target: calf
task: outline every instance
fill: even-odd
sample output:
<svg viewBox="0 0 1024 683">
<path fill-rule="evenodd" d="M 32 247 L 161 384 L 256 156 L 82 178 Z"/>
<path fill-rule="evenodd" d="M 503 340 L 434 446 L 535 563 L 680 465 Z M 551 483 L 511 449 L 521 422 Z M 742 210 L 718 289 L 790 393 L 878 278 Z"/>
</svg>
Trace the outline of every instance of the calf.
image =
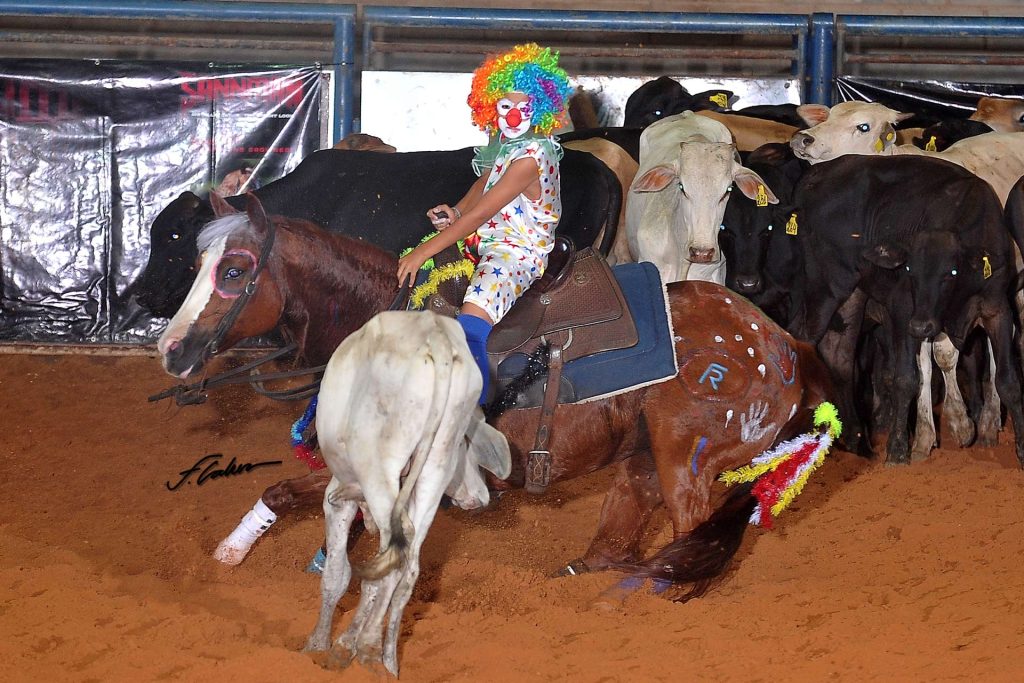
<svg viewBox="0 0 1024 683">
<path fill-rule="evenodd" d="M 787 326 L 804 287 L 799 283 L 803 267 L 798 232 L 795 226 L 790 224 L 794 188 L 806 164 L 792 157 L 775 161 L 761 160 L 775 157 L 755 151 L 745 164 L 763 179 L 780 202 L 776 205 L 750 198 L 740 192 L 730 193 L 719 234 L 719 244 L 726 262 L 726 286 L 748 298 L 781 325 Z"/>
<path fill-rule="evenodd" d="M 938 122 L 922 129 L 919 135 L 912 138 L 912 144 L 921 149 L 928 151 L 942 152 L 954 144 L 962 140 L 979 135 L 992 132 L 992 128 L 985 123 L 966 119 L 949 119 Z"/>
<path fill-rule="evenodd" d="M 833 159 L 846 154 L 881 155 L 885 156 L 906 155 L 935 156 L 963 167 L 989 182 L 999 197 L 1000 201 L 1004 202 L 1011 186 L 1024 174 L 1024 136 L 1008 133 L 991 132 L 961 140 L 942 152 L 925 151 L 914 146 L 895 144 L 896 138 L 895 125 L 913 115 L 898 112 L 878 103 L 851 101 L 838 104 L 831 108 L 820 105 L 803 105 L 798 109 L 810 127 L 794 135 L 791 144 L 797 156 L 813 164 Z"/>
<path fill-rule="evenodd" d="M 741 192 L 753 199 L 762 191 L 765 202 L 776 204 L 778 200 L 764 181 L 754 172 L 740 164 L 729 131 L 721 124 L 688 111 L 659 121 L 646 128 L 641 136 L 639 171 L 627 199 L 625 228 L 630 252 L 635 260 L 655 262 L 664 282 L 698 279 L 724 283 L 725 275 L 717 238 L 728 198 L 734 182 Z"/>
<path fill-rule="evenodd" d="M 398 675 L 397 644 L 402 615 L 419 573 L 419 552 L 443 494 L 447 493 L 455 504 L 468 510 L 488 504 L 489 493 L 478 464 L 504 479 L 511 473 L 510 451 L 505 436 L 485 423 L 475 404 L 483 383 L 459 325 L 453 320 L 432 313 L 382 312 L 342 342 L 331 358 L 322 381 L 315 424 L 321 451 L 332 476 L 324 497 L 327 551 L 322 578 L 322 603 L 319 619 L 306 647 L 314 652 L 328 649 L 334 611 L 353 574 L 346 551 L 349 528 L 359 508 L 380 533 L 380 553 L 357 572 L 363 576 L 359 605 L 351 623 L 332 649 L 332 656 L 344 663 L 354 657 L 373 669 L 381 663 L 394 675 Z"/>
<path fill-rule="evenodd" d="M 970 117 L 971 120 L 985 123 L 994 130 L 1000 132 L 1024 132 L 1024 100 L 1018 99 L 990 97 L 981 97 L 978 102 L 976 110 Z"/>
<path fill-rule="evenodd" d="M 1021 403 L 1020 370 L 1013 343 L 1013 314 L 1009 297 L 1016 277 L 1013 247 L 997 197 L 986 183 L 969 172 L 942 160 L 911 157 L 888 159 L 853 154 L 809 169 L 797 189 L 795 200 L 797 217 L 804 242 L 806 295 L 803 300 L 803 313 L 792 326 L 798 336 L 820 342 L 839 306 L 858 288 L 884 307 L 890 328 L 894 385 L 892 393 L 892 424 L 888 441 L 888 461 L 895 463 L 909 462 L 908 414 L 910 402 L 920 383 L 914 363 L 921 341 L 945 333 L 957 349 L 963 346 L 969 332 L 978 325 L 987 333 L 995 354 L 996 386 L 1014 424 L 1018 459 L 1024 464 L 1024 410 Z M 855 431 L 860 423 L 853 408 L 849 368 L 837 367 L 834 357 L 828 361 L 844 388 L 844 418 Z M 858 324 L 853 324 L 847 343 L 855 343 Z"/>
</svg>

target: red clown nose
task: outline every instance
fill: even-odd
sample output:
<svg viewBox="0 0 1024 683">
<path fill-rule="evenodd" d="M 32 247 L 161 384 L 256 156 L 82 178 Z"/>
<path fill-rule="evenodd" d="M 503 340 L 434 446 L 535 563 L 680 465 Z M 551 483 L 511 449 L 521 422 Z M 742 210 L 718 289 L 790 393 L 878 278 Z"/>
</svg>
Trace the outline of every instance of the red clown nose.
<svg viewBox="0 0 1024 683">
<path fill-rule="evenodd" d="M 517 108 L 512 108 L 509 112 L 505 117 L 507 123 L 511 128 L 515 128 L 519 126 L 522 121 L 522 115 L 521 111 Z"/>
</svg>

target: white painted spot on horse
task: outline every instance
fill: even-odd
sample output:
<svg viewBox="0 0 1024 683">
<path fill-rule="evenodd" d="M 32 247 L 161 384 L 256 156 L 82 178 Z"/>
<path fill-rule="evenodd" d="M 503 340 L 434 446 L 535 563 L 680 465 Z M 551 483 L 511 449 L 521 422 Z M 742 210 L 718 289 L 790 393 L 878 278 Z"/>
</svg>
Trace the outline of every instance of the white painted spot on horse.
<svg viewBox="0 0 1024 683">
<path fill-rule="evenodd" d="M 794 403 L 791 408 L 788 418 L 788 419 L 792 419 L 792 418 L 797 410 L 797 404 Z"/>
<path fill-rule="evenodd" d="M 755 353 L 753 348 L 752 347 L 748 347 L 747 350 L 747 352 L 750 357 L 754 357 Z"/>
<path fill-rule="evenodd" d="M 762 401 L 756 401 L 750 405 L 747 412 L 740 415 L 741 429 L 741 441 L 748 443 L 760 440 L 775 429 L 775 424 L 761 425 L 768 414 L 769 408 L 769 403 Z"/>
<path fill-rule="evenodd" d="M 714 338 L 715 342 L 720 343 L 721 343 L 724 341 L 723 337 L 716 335 Z"/>
<path fill-rule="evenodd" d="M 732 302 L 732 301 L 730 297 L 725 297 L 724 301 L 726 302 L 724 303 L 731 304 Z"/>
<path fill-rule="evenodd" d="M 734 414 L 734 412 L 732 409 L 728 409 L 726 413 L 725 428 L 729 428 L 728 427 L 732 418 Z"/>
<path fill-rule="evenodd" d="M 760 364 L 756 367 L 761 377 L 764 378 L 765 376 L 766 371 L 766 367 L 764 364 Z"/>
<path fill-rule="evenodd" d="M 739 342 L 743 341 L 743 339 L 741 335 L 738 334 L 734 336 L 735 341 Z"/>
<path fill-rule="evenodd" d="M 751 329 L 755 331 L 759 330 L 759 326 L 755 323 L 751 323 Z"/>
</svg>

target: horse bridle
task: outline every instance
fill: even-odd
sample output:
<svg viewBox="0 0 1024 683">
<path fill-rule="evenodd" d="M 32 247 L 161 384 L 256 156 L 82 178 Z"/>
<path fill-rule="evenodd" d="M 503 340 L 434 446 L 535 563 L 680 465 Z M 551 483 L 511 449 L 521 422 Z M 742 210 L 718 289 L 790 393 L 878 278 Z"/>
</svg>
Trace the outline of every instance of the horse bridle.
<svg viewBox="0 0 1024 683">
<path fill-rule="evenodd" d="M 173 396 L 178 406 L 203 404 L 208 399 L 207 391 L 215 387 L 236 384 L 250 384 L 257 393 L 273 400 L 302 400 L 315 395 L 318 391 L 325 364 L 310 368 L 265 374 L 259 373 L 258 367 L 297 350 L 298 345 L 293 340 L 285 346 L 259 359 L 188 385 L 180 384 L 148 397 L 149 403 Z M 213 356 L 218 353 L 220 344 L 240 315 L 245 305 L 256 292 L 257 280 L 267 263 L 276 239 L 276 228 L 273 221 L 268 219 L 268 229 L 250 279 L 225 315 L 219 322 L 210 341 L 204 347 L 204 353 Z M 315 374 L 316 378 L 304 385 L 281 391 L 268 390 L 263 386 L 263 382 Z M 407 277 L 387 310 L 401 310 L 407 307 L 411 289 L 410 278 Z"/>
</svg>

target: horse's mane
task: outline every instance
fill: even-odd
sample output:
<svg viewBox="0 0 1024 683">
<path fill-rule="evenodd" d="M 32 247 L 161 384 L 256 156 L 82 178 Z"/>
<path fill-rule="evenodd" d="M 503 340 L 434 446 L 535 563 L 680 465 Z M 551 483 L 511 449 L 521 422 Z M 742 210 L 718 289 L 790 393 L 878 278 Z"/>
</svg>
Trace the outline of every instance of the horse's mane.
<svg viewBox="0 0 1024 683">
<path fill-rule="evenodd" d="M 240 232 L 245 231 L 255 234 L 250 224 L 248 216 L 244 213 L 236 213 L 217 218 L 204 226 L 196 238 L 197 246 L 199 253 L 205 252 L 219 239 L 228 237 Z"/>
</svg>

